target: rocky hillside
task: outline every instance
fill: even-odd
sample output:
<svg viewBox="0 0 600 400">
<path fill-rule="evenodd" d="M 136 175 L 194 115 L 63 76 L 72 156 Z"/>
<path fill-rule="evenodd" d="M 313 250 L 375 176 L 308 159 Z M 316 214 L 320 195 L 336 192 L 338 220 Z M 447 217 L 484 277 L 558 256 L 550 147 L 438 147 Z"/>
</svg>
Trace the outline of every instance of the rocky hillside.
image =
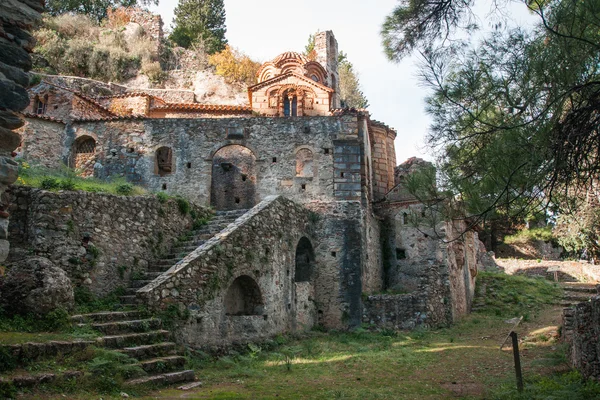
<svg viewBox="0 0 600 400">
<path fill-rule="evenodd" d="M 194 92 L 196 101 L 209 104 L 243 105 L 248 103 L 246 88 L 246 84 L 216 74 L 216 65 L 211 65 L 209 57 L 201 48 L 189 49 L 174 46 L 163 34 L 161 17 L 136 8 L 121 8 L 109 13 L 108 18 L 100 25 L 83 15 L 66 14 L 55 17 L 45 16 L 43 25 L 33 33 L 38 42 L 34 50 L 34 71 L 44 74 L 71 76 L 119 84 L 131 90 L 148 89 L 184 89 Z"/>
</svg>

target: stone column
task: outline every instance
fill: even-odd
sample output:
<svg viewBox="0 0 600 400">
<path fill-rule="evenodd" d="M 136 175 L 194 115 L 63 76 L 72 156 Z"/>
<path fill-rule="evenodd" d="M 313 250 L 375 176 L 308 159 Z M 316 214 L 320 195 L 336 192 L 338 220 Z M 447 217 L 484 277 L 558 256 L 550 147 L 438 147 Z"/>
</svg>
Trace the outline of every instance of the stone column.
<svg viewBox="0 0 600 400">
<path fill-rule="evenodd" d="M 35 40 L 28 31 L 41 20 L 41 13 L 44 7 L 44 0 L 3 0 L 0 9 L 0 262 L 5 261 L 8 255 L 9 245 L 7 234 L 8 228 L 8 204 L 6 190 L 9 185 L 16 181 L 18 173 L 18 165 L 12 158 L 12 153 L 19 145 L 21 140 L 20 135 L 12 130 L 19 128 L 24 125 L 24 121 L 15 113 L 24 110 L 29 104 L 29 97 L 25 88 L 29 85 L 29 71 L 32 66 L 32 61 L 29 53 L 33 50 Z"/>
</svg>

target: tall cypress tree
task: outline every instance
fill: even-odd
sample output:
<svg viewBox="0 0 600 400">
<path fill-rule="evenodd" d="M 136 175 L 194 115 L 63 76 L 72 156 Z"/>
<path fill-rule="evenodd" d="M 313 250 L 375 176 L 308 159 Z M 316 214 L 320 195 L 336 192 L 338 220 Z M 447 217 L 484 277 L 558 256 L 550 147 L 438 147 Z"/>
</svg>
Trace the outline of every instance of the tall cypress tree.
<svg viewBox="0 0 600 400">
<path fill-rule="evenodd" d="M 187 48 L 200 42 L 204 45 L 206 51 L 210 54 L 223 50 L 228 41 L 225 38 L 226 27 L 225 22 L 226 17 L 223 0 L 179 0 L 179 3 L 175 10 L 175 17 L 173 31 L 169 38 L 182 47 Z"/>
</svg>

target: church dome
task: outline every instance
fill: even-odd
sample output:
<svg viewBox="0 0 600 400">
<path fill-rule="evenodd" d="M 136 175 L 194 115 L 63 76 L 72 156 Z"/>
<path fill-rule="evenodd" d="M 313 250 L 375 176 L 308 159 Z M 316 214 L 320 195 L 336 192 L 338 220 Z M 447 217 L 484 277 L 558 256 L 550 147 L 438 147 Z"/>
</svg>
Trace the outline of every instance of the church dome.
<svg viewBox="0 0 600 400">
<path fill-rule="evenodd" d="M 281 54 L 271 61 L 274 65 L 278 67 L 289 62 L 296 63 L 302 65 L 309 63 L 311 61 L 307 57 L 300 53 L 296 52 L 288 51 L 290 52 L 285 52 Z"/>
</svg>

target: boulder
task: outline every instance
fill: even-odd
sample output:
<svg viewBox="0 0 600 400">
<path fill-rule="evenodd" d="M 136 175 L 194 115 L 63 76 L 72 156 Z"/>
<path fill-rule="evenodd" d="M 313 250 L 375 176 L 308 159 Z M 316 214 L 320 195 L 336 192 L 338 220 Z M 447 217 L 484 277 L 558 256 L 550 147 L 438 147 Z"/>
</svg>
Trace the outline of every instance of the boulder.
<svg viewBox="0 0 600 400">
<path fill-rule="evenodd" d="M 28 71 L 31 69 L 32 63 L 31 58 L 25 49 L 24 49 L 15 43 L 0 37 L 0 59 L 4 62 L 15 67 Z"/>
<path fill-rule="evenodd" d="M 21 136 L 17 132 L 7 129 L 0 127 L 0 150 L 4 150 L 7 152 L 11 152 L 19 146 L 21 142 Z"/>
<path fill-rule="evenodd" d="M 0 127 L 6 128 L 10 130 L 17 129 L 21 127 L 25 124 L 25 121 L 17 115 L 9 111 L 0 111 Z"/>
<path fill-rule="evenodd" d="M 12 81 L 4 78 L 0 74 L 0 108 L 16 111 L 20 111 L 26 108 L 30 102 L 29 96 L 26 90 Z"/>
<path fill-rule="evenodd" d="M 4 75 L 5 79 L 10 80 L 21 86 L 25 87 L 29 86 L 30 79 L 29 74 L 25 72 L 18 68 L 9 65 L 2 62 L 0 62 L 0 73 Z"/>
<path fill-rule="evenodd" d="M 59 308 L 70 309 L 74 306 L 74 296 L 72 284 L 66 273 L 46 258 L 40 257 L 32 257 L 16 263 L 11 266 L 0 282 L 0 305 L 8 314 L 27 314 L 44 315 Z"/>
<path fill-rule="evenodd" d="M 13 183 L 17 180 L 18 176 L 18 167 L 19 169 L 18 163 L 11 158 L 5 157 L 0 156 L 0 183 L 5 185 L 9 185 Z"/>
</svg>

